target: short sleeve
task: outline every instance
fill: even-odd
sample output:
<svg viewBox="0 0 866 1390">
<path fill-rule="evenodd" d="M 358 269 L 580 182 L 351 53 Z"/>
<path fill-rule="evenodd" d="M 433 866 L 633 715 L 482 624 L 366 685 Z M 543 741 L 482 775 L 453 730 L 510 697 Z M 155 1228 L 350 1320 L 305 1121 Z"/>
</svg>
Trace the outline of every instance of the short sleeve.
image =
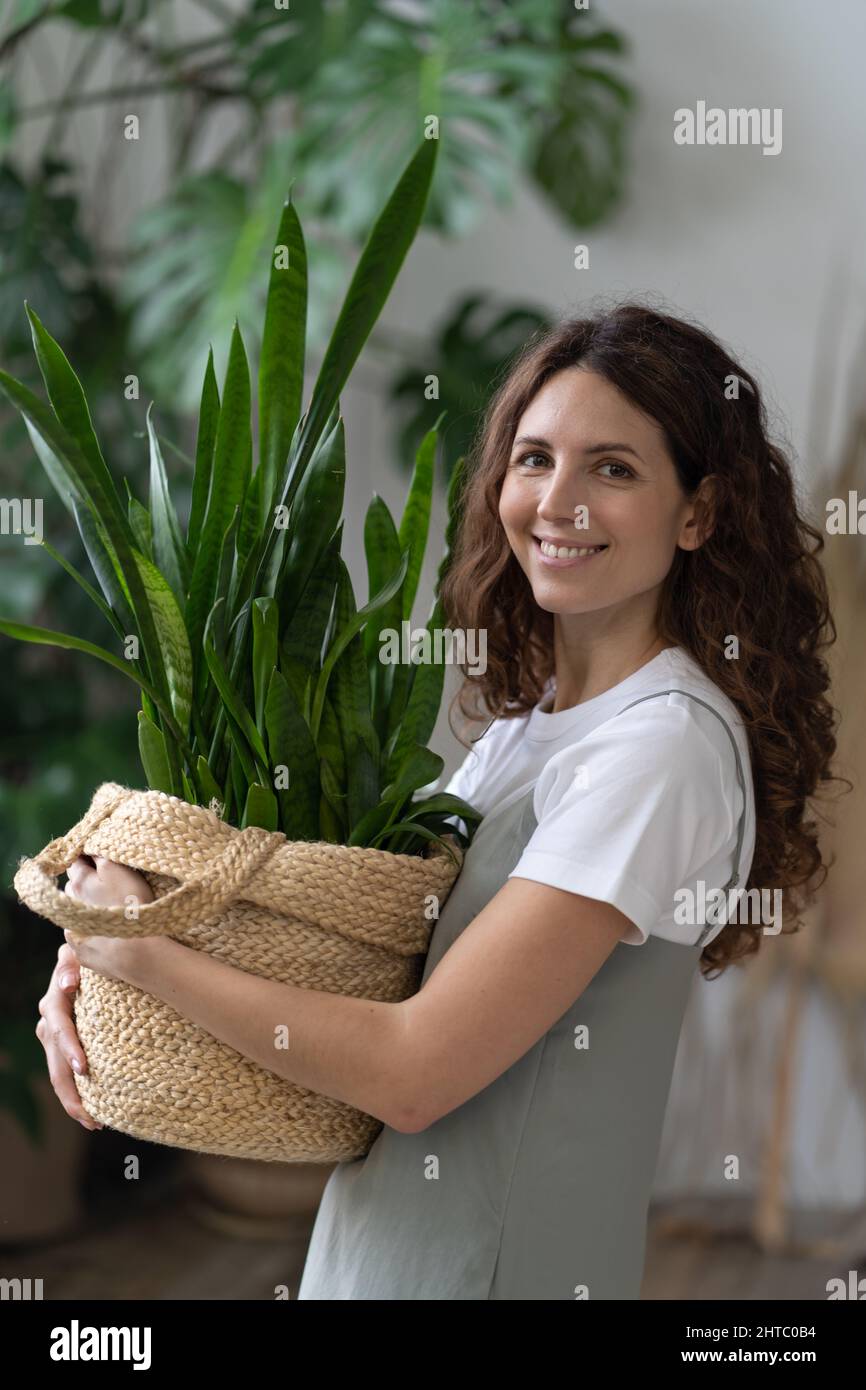
<svg viewBox="0 0 866 1390">
<path fill-rule="evenodd" d="M 536 827 L 510 877 L 524 877 L 615 905 L 634 925 L 622 939 L 630 944 L 643 944 L 662 918 L 673 910 L 677 890 L 692 881 L 701 868 L 722 851 L 736 829 L 730 776 L 716 747 L 689 708 L 678 703 L 646 702 L 608 721 L 572 747 L 556 754 L 541 771 L 534 795 Z"/>
</svg>

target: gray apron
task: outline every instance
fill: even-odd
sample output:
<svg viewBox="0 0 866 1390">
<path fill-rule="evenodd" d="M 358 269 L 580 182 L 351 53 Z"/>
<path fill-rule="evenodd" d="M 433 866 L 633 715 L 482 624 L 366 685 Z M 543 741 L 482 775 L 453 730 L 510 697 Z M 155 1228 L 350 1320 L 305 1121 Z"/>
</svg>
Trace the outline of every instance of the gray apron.
<svg viewBox="0 0 866 1390">
<path fill-rule="evenodd" d="M 710 921 L 691 947 L 652 936 L 640 947 L 619 944 L 566 1013 L 524 1056 L 477 1094 L 419 1133 L 406 1134 L 385 1126 L 364 1158 L 337 1165 L 325 1186 L 297 1299 L 384 1300 L 509 1300 L 638 1299 L 643 1275 L 647 1213 L 678 1040 L 689 993 Z M 535 828 L 533 784 L 506 796 L 480 823 L 458 879 L 435 926 L 421 985 L 457 937 L 502 888 Z M 724 725 L 733 744 L 743 804 L 729 888 L 736 886 L 747 809 L 740 753 L 729 726 L 712 706 L 701 700 Z"/>
</svg>

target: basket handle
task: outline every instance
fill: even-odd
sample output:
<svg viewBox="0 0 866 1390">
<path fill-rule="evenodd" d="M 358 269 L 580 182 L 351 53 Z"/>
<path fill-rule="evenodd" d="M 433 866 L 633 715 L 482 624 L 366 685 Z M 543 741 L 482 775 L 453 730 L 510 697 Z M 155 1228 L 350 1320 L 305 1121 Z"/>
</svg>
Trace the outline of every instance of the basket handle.
<svg viewBox="0 0 866 1390">
<path fill-rule="evenodd" d="M 97 907 L 73 898 L 56 888 L 56 879 L 78 856 L 89 833 L 133 792 L 115 784 L 104 784 L 97 792 L 85 817 L 65 836 L 51 842 L 34 859 L 22 859 L 13 882 L 20 899 L 35 912 L 79 936 L 101 935 L 123 937 L 173 935 L 192 925 L 200 925 L 219 916 L 239 896 L 260 867 L 285 840 L 284 834 L 253 826 L 234 831 L 224 852 L 209 864 L 199 877 L 188 880 L 151 902 L 136 906 L 136 916 L 129 917 L 127 906 Z"/>
</svg>

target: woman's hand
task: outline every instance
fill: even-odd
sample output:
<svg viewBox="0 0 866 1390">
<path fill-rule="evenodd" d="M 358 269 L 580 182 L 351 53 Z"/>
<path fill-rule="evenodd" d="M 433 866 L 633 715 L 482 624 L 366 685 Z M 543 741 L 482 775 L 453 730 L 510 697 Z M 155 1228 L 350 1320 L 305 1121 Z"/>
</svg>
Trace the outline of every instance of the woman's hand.
<svg viewBox="0 0 866 1390">
<path fill-rule="evenodd" d="M 58 961 L 51 978 L 47 992 L 39 1001 L 40 1019 L 35 1031 L 45 1051 L 51 1084 L 66 1112 L 89 1130 L 103 1128 L 85 1111 L 74 1081 L 73 1068 L 83 1075 L 87 1069 L 87 1062 L 73 1022 L 73 996 L 80 983 L 79 962 L 71 946 L 65 943 L 59 947 Z"/>
<path fill-rule="evenodd" d="M 79 856 L 67 869 L 66 894 L 79 901 L 98 907 L 137 907 L 154 899 L 154 894 L 144 877 L 131 868 L 100 856 Z M 131 980 L 139 943 L 144 938 L 78 935 L 67 929 L 64 933 L 67 942 L 74 950 L 78 963 L 114 979 Z"/>
<path fill-rule="evenodd" d="M 66 894 L 78 900 L 94 906 L 126 906 L 128 897 L 134 898 L 139 905 L 152 901 L 155 897 L 145 878 L 135 870 L 101 856 L 79 856 L 67 869 L 68 881 L 65 888 Z"/>
<path fill-rule="evenodd" d="M 154 894 L 144 877 L 131 868 L 99 856 L 93 856 L 93 863 L 85 856 L 79 856 L 69 867 L 65 893 L 74 899 L 99 907 L 137 907 L 154 899 Z M 64 934 L 79 963 L 97 972 L 113 978 L 132 982 L 136 961 L 142 950 L 143 937 L 120 937 L 104 935 L 78 935 L 67 929 Z"/>
<path fill-rule="evenodd" d="M 73 996 L 80 985 L 80 964 L 115 978 L 126 979 L 131 973 L 137 945 L 151 938 L 77 937 L 67 930 L 66 943 L 59 948 L 58 961 L 45 994 L 39 1002 L 40 1019 L 35 1031 L 45 1051 L 51 1084 L 66 1112 L 89 1130 L 104 1128 L 84 1108 L 74 1081 L 73 1068 L 81 1074 L 87 1072 L 87 1061 L 73 1021 Z M 153 900 L 154 894 L 145 879 L 133 870 L 99 856 L 79 856 L 68 869 L 67 896 L 97 906 L 128 906 L 130 897 L 142 904 Z"/>
</svg>

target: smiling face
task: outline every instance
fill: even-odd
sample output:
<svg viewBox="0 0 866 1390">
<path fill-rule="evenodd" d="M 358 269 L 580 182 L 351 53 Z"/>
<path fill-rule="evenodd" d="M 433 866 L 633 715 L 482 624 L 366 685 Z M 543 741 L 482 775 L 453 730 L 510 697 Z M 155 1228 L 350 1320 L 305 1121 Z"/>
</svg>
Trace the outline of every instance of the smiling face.
<svg viewBox="0 0 866 1390">
<path fill-rule="evenodd" d="M 500 494 L 499 515 L 511 547 L 530 583 L 538 606 L 554 614 L 624 616 L 642 614 L 652 627 L 660 589 L 679 546 L 691 550 L 699 544 L 694 505 L 682 490 L 660 426 L 634 406 L 623 393 L 599 375 L 577 366 L 557 372 L 538 392 L 520 418 Z M 546 555 L 539 538 L 592 553 L 553 558 Z"/>
</svg>

